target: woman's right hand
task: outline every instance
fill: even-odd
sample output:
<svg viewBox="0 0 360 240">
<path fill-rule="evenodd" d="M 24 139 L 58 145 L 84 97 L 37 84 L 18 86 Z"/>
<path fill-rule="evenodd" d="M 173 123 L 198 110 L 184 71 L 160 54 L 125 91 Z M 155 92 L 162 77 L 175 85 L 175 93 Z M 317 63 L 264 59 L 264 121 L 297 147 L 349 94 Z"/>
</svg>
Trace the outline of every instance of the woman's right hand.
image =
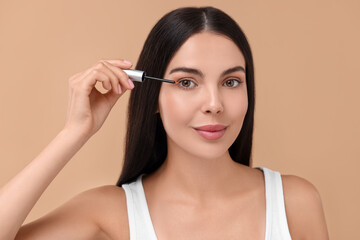
<svg viewBox="0 0 360 240">
<path fill-rule="evenodd" d="M 81 239 L 90 239 L 90 235 L 97 233 L 98 227 L 93 219 L 87 215 L 74 213 L 72 208 L 65 208 L 48 215 L 40 220 L 30 224 L 23 228 L 21 227 L 27 216 L 45 190 L 61 170 L 83 145 L 103 124 L 111 109 L 122 94 L 128 89 L 133 89 L 134 85 L 129 79 L 128 75 L 120 69 L 129 69 L 133 64 L 123 60 L 102 60 L 90 68 L 73 76 L 69 80 L 69 100 L 66 123 L 63 130 L 50 142 L 46 148 L 21 171 L 4 185 L 0 187 L 0 220 L 1 224 L 0 239 L 49 239 L 53 236 L 58 239 L 67 234 L 74 236 L 82 236 Z M 94 87 L 99 80 L 107 91 L 103 94 Z M 80 226 L 75 232 L 72 227 L 74 223 Z M 27 188 L 23 191 L 24 182 Z M 74 204 L 79 201 L 74 199 Z"/>
<path fill-rule="evenodd" d="M 69 98 L 66 122 L 64 129 L 75 131 L 80 134 L 90 137 L 98 131 L 101 127 L 113 106 L 122 94 L 128 89 L 130 90 L 134 88 L 134 85 L 125 72 L 120 69 L 129 69 L 132 65 L 129 61 L 123 60 L 101 60 L 93 66 L 70 77 L 69 82 Z M 102 93 L 96 89 L 95 85 L 98 81 L 101 82 L 104 89 L 109 90 L 105 93 Z"/>
</svg>

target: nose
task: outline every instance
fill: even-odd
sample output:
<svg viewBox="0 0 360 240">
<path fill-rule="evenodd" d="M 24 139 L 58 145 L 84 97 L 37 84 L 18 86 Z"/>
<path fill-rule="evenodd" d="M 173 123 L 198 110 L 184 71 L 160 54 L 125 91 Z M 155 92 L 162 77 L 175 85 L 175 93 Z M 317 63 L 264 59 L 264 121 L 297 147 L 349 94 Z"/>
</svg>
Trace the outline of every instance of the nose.
<svg viewBox="0 0 360 240">
<path fill-rule="evenodd" d="M 212 89 L 207 89 L 205 93 L 204 94 L 204 102 L 202 107 L 202 111 L 203 113 L 212 114 L 218 114 L 222 113 L 224 109 L 223 106 L 222 98 L 221 93 L 220 93 L 218 88 L 217 87 Z"/>
</svg>

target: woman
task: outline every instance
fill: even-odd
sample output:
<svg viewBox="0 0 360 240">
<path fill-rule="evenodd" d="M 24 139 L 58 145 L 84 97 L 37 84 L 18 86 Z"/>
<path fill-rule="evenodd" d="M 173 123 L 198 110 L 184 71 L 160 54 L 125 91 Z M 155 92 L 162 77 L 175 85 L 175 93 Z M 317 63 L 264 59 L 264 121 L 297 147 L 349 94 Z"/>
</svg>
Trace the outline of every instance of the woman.
<svg viewBox="0 0 360 240">
<path fill-rule="evenodd" d="M 328 239 L 324 215 L 319 194 L 312 184 L 297 176 L 282 176 L 277 172 L 264 168 L 250 168 L 254 106 L 254 82 L 252 56 L 245 36 L 235 22 L 220 10 L 212 8 L 182 8 L 170 12 L 159 21 L 148 36 L 136 68 L 143 70 L 149 75 L 173 80 L 177 84 L 163 83 L 150 80 L 134 85 L 123 70 L 131 68 L 132 64 L 125 60 L 104 60 L 70 78 L 70 99 L 65 127 L 47 147 L 27 167 L 0 189 L 2 231 L 0 239 L 184 239 Z M 78 195 L 62 206 L 36 221 L 21 227 L 23 221 L 42 193 L 58 173 L 91 136 L 100 129 L 111 109 L 122 94 L 128 90 L 132 90 L 129 105 L 129 116 L 124 166 L 117 186 L 105 186 L 89 190 Z M 107 93 L 102 94 L 94 88 L 97 81 L 101 82 Z"/>
</svg>

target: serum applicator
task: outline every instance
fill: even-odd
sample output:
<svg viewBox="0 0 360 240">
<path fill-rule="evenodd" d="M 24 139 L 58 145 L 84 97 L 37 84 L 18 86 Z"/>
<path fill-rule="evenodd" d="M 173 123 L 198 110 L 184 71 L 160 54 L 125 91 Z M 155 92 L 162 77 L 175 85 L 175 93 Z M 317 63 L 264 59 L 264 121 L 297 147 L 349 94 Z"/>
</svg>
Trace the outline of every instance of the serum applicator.
<svg viewBox="0 0 360 240">
<path fill-rule="evenodd" d="M 144 82 L 146 78 L 147 79 L 155 80 L 159 81 L 166 82 L 174 84 L 177 84 L 177 82 L 170 80 L 159 78 L 148 76 L 147 76 L 145 72 L 140 70 L 135 70 L 129 69 L 131 70 L 125 69 L 124 72 L 129 76 L 130 80 L 138 82 Z"/>
</svg>

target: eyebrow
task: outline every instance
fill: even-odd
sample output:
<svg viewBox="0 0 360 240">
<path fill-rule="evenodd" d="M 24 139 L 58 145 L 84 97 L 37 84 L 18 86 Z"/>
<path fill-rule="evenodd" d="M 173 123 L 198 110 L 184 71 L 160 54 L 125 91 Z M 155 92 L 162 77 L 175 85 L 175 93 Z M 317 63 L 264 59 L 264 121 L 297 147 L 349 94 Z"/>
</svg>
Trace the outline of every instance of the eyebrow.
<svg viewBox="0 0 360 240">
<path fill-rule="evenodd" d="M 175 72 L 184 72 L 196 75 L 199 75 L 200 77 L 204 77 L 204 75 L 200 70 L 192 68 L 183 67 L 179 67 L 171 70 L 169 74 L 171 74 Z M 240 66 L 236 66 L 232 68 L 230 68 L 224 71 L 221 75 L 222 78 L 224 76 L 230 74 L 234 72 L 241 71 L 245 73 L 245 71 L 244 67 Z"/>
</svg>

